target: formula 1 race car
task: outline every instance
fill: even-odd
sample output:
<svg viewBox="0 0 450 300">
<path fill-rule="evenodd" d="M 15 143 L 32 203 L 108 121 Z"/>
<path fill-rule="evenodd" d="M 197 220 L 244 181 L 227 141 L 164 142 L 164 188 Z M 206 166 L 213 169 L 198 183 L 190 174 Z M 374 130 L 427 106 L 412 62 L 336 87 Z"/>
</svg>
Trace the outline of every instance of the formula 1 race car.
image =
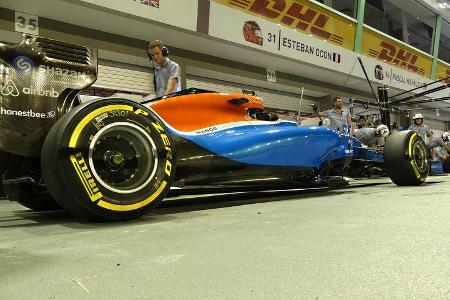
<svg viewBox="0 0 450 300">
<path fill-rule="evenodd" d="M 96 50 L 38 37 L 25 37 L 22 43 L 15 45 L 0 44 L 1 89 L 0 142 L 3 184 L 7 197 L 35 210 L 45 210 L 61 206 L 77 216 L 93 219 L 121 220 L 139 217 L 158 204 L 172 187 L 207 186 L 262 188 L 271 188 L 327 185 L 346 165 L 355 160 L 384 164 L 392 181 L 399 185 L 418 185 L 425 181 L 429 169 L 425 145 L 418 135 L 409 131 L 394 134 L 387 139 L 384 155 L 365 147 L 346 130 L 342 134 L 321 126 L 300 126 L 293 122 L 279 120 L 265 112 L 262 99 L 254 95 L 218 93 L 195 89 L 191 89 L 143 103 L 121 98 L 107 98 L 88 101 L 81 104 L 78 97 L 80 90 L 92 84 L 96 80 L 97 61 Z"/>
</svg>

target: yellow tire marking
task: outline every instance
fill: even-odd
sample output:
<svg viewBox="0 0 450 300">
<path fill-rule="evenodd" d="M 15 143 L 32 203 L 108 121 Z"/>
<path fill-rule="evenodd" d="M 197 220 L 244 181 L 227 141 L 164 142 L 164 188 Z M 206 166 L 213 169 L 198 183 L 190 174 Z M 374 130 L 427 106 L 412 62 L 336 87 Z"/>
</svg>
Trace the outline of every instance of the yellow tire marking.
<svg viewBox="0 0 450 300">
<path fill-rule="evenodd" d="M 93 194 L 92 193 L 88 187 L 88 185 L 81 173 L 81 172 L 79 169 L 77 161 L 74 155 L 71 155 L 70 158 L 71 161 L 78 176 L 86 191 L 89 197 L 91 198 Z"/>
<path fill-rule="evenodd" d="M 97 204 L 101 207 L 111 210 L 116 211 L 129 211 L 136 210 L 145 206 L 155 200 L 162 192 L 166 186 L 168 182 L 164 181 L 163 181 L 157 191 L 148 198 L 138 203 L 129 205 L 121 205 L 113 204 L 103 201 L 105 200 L 100 200 Z"/>
<path fill-rule="evenodd" d="M 109 106 L 102 107 L 93 111 L 81 120 L 73 132 L 69 142 L 69 147 L 71 148 L 75 148 L 79 137 L 81 133 L 81 132 L 90 121 L 99 115 L 106 112 L 113 110 L 120 110 L 133 111 L 133 107 L 128 105 L 107 105 Z"/>
<path fill-rule="evenodd" d="M 417 135 L 417 133 L 414 133 L 411 137 L 410 141 L 409 142 L 409 156 L 411 160 L 410 162 L 412 166 L 414 171 L 417 178 L 420 178 L 421 176 L 417 166 L 414 159 L 413 160 L 412 151 L 412 147 L 414 143 L 413 142 L 415 139 Z"/>
</svg>

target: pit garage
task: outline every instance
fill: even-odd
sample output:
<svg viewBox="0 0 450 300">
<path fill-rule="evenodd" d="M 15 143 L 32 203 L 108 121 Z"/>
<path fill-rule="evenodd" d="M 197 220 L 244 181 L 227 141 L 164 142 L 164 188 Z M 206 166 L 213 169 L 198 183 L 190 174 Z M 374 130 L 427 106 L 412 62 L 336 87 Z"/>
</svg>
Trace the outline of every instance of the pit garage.
<svg viewBox="0 0 450 300">
<path fill-rule="evenodd" d="M 0 5 L 0 290 L 4 299 L 297 299 L 448 298 L 448 247 L 450 174 L 450 49 L 450 16 L 445 1 L 352 1 L 285 0 L 281 1 L 175 0 L 140 1 L 44 0 L 38 2 L 4 0 Z"/>
</svg>

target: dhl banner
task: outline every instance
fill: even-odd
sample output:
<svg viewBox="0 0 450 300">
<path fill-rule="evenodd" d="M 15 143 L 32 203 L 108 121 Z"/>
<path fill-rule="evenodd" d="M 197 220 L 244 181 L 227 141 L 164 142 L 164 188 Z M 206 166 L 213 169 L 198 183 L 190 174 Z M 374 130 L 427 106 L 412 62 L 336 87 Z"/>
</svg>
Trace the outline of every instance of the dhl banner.
<svg viewBox="0 0 450 300">
<path fill-rule="evenodd" d="M 437 68 L 436 77 L 437 79 L 441 79 L 446 78 L 450 76 L 450 65 L 440 62 L 437 63 Z M 450 84 L 450 79 L 448 79 L 444 82 Z"/>
<path fill-rule="evenodd" d="M 431 74 L 432 58 L 425 55 L 391 39 L 387 38 L 380 34 L 368 28 L 364 28 L 362 42 L 362 53 L 371 57 L 389 64 L 398 68 L 400 68 L 424 77 L 429 78 Z"/>
<path fill-rule="evenodd" d="M 345 73 L 350 72 L 355 62 L 356 56 L 352 50 L 348 50 L 333 43 L 316 38 L 311 35 L 289 28 L 279 25 L 265 18 L 256 16 L 244 11 L 237 10 L 229 6 L 216 2 L 211 2 L 209 29 L 209 35 L 228 41 L 243 45 L 298 61 L 317 67 L 329 69 Z M 251 58 L 256 60 L 255 64 L 261 64 L 257 56 Z M 272 62 L 269 61 L 265 63 L 268 68 Z M 305 72 L 306 68 L 302 68 L 299 72 Z M 310 74 L 303 74 L 304 77 Z"/>
<path fill-rule="evenodd" d="M 230 7 L 265 19 L 276 24 L 280 24 L 284 26 L 332 43 L 353 51 L 356 27 L 355 23 L 343 17 L 337 15 L 307 0 L 212 0 Z"/>
</svg>

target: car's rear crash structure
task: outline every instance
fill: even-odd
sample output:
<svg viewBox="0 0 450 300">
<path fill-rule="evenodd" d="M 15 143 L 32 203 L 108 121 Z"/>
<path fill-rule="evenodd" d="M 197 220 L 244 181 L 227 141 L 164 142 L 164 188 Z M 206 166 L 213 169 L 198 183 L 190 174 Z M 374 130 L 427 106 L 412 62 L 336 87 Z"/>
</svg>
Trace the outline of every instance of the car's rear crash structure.
<svg viewBox="0 0 450 300">
<path fill-rule="evenodd" d="M 1 86 L 0 144 L 3 185 L 8 197 L 32 209 L 39 210 L 63 207 L 78 216 L 94 219 L 120 220 L 138 217 L 157 205 L 167 194 L 171 186 L 219 186 L 257 188 L 324 185 L 353 160 L 385 164 L 391 180 L 400 185 L 416 185 L 425 182 L 429 167 L 424 143 L 417 135 L 409 131 L 398 133 L 388 138 L 384 155 L 363 147 L 350 133 L 340 134 L 323 127 L 300 127 L 295 123 L 277 120 L 264 112 L 262 100 L 256 96 L 241 94 L 225 94 L 192 89 L 142 104 L 131 100 L 112 98 L 93 100 L 83 104 L 78 100 L 78 93 L 96 80 L 97 60 L 96 50 L 37 37 L 26 37 L 19 45 L 0 44 Z"/>
</svg>

